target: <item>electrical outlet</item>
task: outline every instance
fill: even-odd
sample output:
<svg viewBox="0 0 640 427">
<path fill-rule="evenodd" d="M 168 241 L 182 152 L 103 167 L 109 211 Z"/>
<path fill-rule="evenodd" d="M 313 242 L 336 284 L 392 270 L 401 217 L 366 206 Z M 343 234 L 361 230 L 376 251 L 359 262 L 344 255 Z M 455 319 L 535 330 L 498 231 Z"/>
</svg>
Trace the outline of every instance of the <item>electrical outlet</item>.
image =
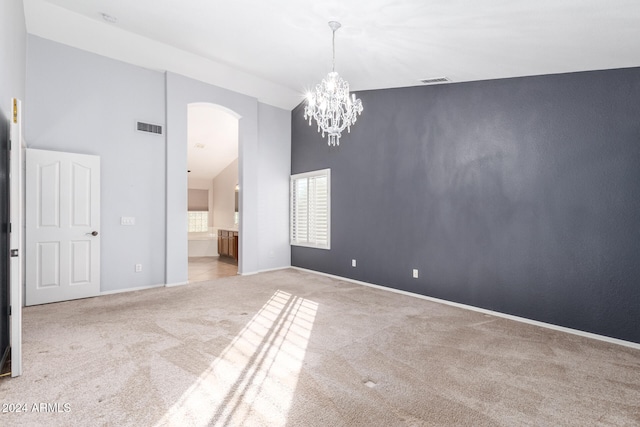
<svg viewBox="0 0 640 427">
<path fill-rule="evenodd" d="M 352 267 L 356 267 L 356 259 L 352 259 L 352 264 L 351 262 Z"/>
<path fill-rule="evenodd" d="M 136 264 L 135 267 L 135 272 L 142 272 L 142 264 Z"/>
<path fill-rule="evenodd" d="M 413 278 L 418 278 L 419 276 L 418 269 L 413 269 Z"/>
</svg>

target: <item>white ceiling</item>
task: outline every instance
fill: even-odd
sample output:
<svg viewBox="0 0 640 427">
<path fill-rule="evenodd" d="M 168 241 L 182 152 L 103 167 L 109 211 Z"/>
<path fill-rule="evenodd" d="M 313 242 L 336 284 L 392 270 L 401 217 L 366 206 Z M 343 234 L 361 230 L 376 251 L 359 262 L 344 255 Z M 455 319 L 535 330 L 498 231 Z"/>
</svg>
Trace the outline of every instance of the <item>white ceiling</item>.
<svg viewBox="0 0 640 427">
<path fill-rule="evenodd" d="M 351 85 L 353 91 L 419 85 L 419 79 L 446 76 L 455 82 L 600 69 L 640 66 L 640 0 L 342 0 L 338 1 L 282 0 L 238 0 L 228 1 L 196 0 L 24 0 L 28 33 L 152 69 L 168 70 L 252 96 L 265 103 L 290 110 L 301 102 L 305 91 L 317 83 L 331 69 L 331 32 L 326 22 L 333 19 L 344 25 L 336 34 L 337 70 Z M 104 22 L 101 11 L 117 18 L 116 24 Z"/>
</svg>

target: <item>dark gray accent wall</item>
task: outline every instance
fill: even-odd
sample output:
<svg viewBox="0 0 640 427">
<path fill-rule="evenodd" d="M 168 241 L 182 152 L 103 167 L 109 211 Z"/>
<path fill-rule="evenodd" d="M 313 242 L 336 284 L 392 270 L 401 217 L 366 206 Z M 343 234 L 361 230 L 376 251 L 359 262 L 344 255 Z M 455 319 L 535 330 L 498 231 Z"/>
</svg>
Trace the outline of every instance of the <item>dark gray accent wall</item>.
<svg viewBox="0 0 640 427">
<path fill-rule="evenodd" d="M 292 111 L 292 174 L 330 167 L 332 175 L 331 251 L 292 246 L 292 265 L 625 340 L 640 343 L 640 107 L 640 68 L 612 70 L 360 92 L 365 110 L 349 134 L 343 134 L 340 147 L 332 149 L 304 119 L 302 104 Z M 413 268 L 419 269 L 419 279 L 412 279 Z M 357 259 L 357 268 L 351 268 L 351 259 Z"/>
</svg>

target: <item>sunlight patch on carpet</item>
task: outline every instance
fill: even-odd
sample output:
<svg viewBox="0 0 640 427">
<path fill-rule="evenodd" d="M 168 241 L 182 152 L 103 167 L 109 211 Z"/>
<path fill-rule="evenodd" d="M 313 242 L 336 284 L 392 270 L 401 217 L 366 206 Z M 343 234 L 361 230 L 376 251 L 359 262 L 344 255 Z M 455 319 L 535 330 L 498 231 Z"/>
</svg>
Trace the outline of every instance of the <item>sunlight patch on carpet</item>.
<svg viewBox="0 0 640 427">
<path fill-rule="evenodd" d="M 318 303 L 278 290 L 209 367 L 199 377 L 157 424 L 157 426 L 171 425 L 194 426 L 217 425 L 241 425 L 257 423 L 264 425 L 285 424 L 295 390 L 318 307 Z"/>
</svg>

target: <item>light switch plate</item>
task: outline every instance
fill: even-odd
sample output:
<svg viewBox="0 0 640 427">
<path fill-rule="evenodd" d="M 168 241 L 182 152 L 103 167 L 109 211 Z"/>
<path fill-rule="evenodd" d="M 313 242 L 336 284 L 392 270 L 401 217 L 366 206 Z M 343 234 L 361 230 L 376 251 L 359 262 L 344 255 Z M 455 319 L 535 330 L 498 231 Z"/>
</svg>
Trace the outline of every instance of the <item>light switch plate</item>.
<svg viewBox="0 0 640 427">
<path fill-rule="evenodd" d="M 121 225 L 126 226 L 130 226 L 135 225 L 135 217 L 121 217 Z"/>
<path fill-rule="evenodd" d="M 356 267 L 356 259 L 352 259 L 352 267 Z"/>
<path fill-rule="evenodd" d="M 413 278 L 417 278 L 419 277 L 418 273 L 418 269 L 413 269 Z"/>
</svg>

